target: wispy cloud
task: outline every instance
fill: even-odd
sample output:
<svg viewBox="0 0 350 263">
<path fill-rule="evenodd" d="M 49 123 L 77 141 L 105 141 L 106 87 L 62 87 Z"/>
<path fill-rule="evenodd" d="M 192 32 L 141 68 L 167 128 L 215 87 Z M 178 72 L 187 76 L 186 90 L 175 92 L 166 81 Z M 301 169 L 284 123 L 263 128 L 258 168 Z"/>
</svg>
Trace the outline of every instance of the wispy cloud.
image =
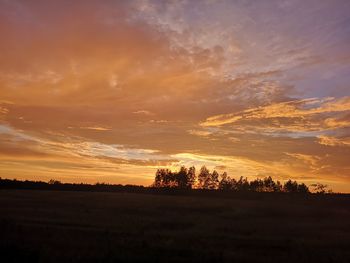
<svg viewBox="0 0 350 263">
<path fill-rule="evenodd" d="M 345 97 L 337 100 L 333 98 L 318 99 L 314 98 L 308 99 L 296 100 L 278 103 L 245 110 L 237 113 L 219 115 L 207 118 L 208 119 L 200 124 L 203 126 L 217 126 L 234 123 L 243 120 L 263 119 L 278 118 L 303 118 L 312 115 L 327 113 L 335 113 L 339 112 L 350 111 L 350 97 Z M 327 120 L 330 124 L 331 119 Z"/>
<path fill-rule="evenodd" d="M 287 132 L 310 132 L 330 130 L 341 128 L 349 127 L 350 122 L 346 119 L 342 119 L 344 113 L 348 114 L 350 111 L 350 97 L 346 97 L 338 99 L 331 98 L 319 99 L 308 99 L 296 100 L 272 104 L 249 109 L 237 113 L 223 114 L 210 117 L 199 124 L 204 127 L 214 127 L 229 126 L 233 129 L 244 131 L 273 133 L 282 131 Z"/>
<path fill-rule="evenodd" d="M 80 129 L 94 130 L 99 131 L 109 131 L 112 129 L 110 128 L 104 127 L 92 126 L 90 127 L 80 127 Z"/>
<path fill-rule="evenodd" d="M 320 144 L 328 146 L 350 146 L 350 139 L 349 137 L 345 138 L 339 138 L 327 136 L 321 135 L 322 136 L 318 136 L 319 142 Z"/>
<path fill-rule="evenodd" d="M 133 112 L 134 114 L 147 115 L 147 116 L 154 115 L 153 113 L 147 110 L 138 110 Z"/>
</svg>

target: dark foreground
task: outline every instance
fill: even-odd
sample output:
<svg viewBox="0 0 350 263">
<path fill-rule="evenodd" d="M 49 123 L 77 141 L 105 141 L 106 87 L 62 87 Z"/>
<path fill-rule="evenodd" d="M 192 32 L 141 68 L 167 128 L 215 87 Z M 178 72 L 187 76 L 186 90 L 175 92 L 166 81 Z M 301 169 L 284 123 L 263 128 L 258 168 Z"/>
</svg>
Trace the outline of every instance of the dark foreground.
<svg viewBox="0 0 350 263">
<path fill-rule="evenodd" d="M 350 197 L 338 195 L 316 196 L 267 195 L 262 193 L 254 196 L 215 197 L 201 196 L 180 196 L 122 193 L 72 192 L 21 190 L 0 190 L 0 262 L 183 262 L 350 262 Z"/>
</svg>

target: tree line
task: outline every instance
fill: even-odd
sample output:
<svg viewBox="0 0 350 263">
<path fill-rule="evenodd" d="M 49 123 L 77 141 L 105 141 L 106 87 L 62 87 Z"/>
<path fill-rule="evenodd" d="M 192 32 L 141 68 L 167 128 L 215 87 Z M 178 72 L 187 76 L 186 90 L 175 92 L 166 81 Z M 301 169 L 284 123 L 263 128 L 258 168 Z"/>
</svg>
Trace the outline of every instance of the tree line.
<svg viewBox="0 0 350 263">
<path fill-rule="evenodd" d="M 22 181 L 14 179 L 4 179 L 0 177 L 0 189 L 24 189 L 47 190 L 74 191 L 82 191 L 119 192 L 150 193 L 168 193 L 177 194 L 186 193 L 188 194 L 198 192 L 191 189 L 218 190 L 222 192 L 272 192 L 305 193 L 310 193 L 309 189 L 304 183 L 300 184 L 295 181 L 289 180 L 283 184 L 278 181 L 275 182 L 270 176 L 262 179 L 257 179 L 249 182 L 246 178 L 241 177 L 237 180 L 228 176 L 225 172 L 219 175 L 217 171 L 210 172 L 204 165 L 200 170 L 198 176 L 194 167 L 187 168 L 182 166 L 178 172 L 173 172 L 168 169 L 158 169 L 156 173 L 154 182 L 151 186 L 133 185 L 128 185 L 101 183 L 92 184 L 82 183 L 63 183 L 57 180 L 52 179 L 47 182 L 39 181 Z M 312 192 L 321 194 L 333 192 L 328 189 L 327 185 L 317 183 L 310 185 Z"/>
<path fill-rule="evenodd" d="M 153 187 L 160 188 L 197 189 L 217 190 L 230 191 L 273 192 L 302 193 L 310 193 L 309 187 L 306 184 L 295 181 L 289 180 L 283 184 L 279 181 L 274 181 L 271 176 L 266 177 L 262 179 L 256 179 L 252 181 L 248 181 L 248 179 L 241 176 L 238 180 L 232 178 L 225 172 L 220 175 L 216 170 L 210 171 L 206 166 L 202 166 L 199 171 L 198 175 L 196 174 L 196 170 L 194 166 L 187 168 L 183 165 L 178 171 L 174 172 L 168 169 L 158 169 L 156 172 Z"/>
</svg>

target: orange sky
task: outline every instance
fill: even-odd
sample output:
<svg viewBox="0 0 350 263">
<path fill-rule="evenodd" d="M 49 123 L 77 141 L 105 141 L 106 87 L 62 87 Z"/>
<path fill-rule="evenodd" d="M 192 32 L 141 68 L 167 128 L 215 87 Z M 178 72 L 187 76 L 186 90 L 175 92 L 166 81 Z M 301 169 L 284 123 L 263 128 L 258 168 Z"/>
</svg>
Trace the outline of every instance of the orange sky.
<svg viewBox="0 0 350 263">
<path fill-rule="evenodd" d="M 157 167 L 167 167 L 175 169 L 182 165 L 208 166 L 233 177 L 246 176 L 250 179 L 267 176 L 283 181 L 290 178 L 308 184 L 319 182 L 327 184 L 335 191 L 350 192 L 350 74 L 349 1 L 329 1 L 213 1 L 14 1 L 0 1 L 0 176 L 4 178 L 43 180 L 55 179 L 67 182 L 151 184 Z"/>
</svg>

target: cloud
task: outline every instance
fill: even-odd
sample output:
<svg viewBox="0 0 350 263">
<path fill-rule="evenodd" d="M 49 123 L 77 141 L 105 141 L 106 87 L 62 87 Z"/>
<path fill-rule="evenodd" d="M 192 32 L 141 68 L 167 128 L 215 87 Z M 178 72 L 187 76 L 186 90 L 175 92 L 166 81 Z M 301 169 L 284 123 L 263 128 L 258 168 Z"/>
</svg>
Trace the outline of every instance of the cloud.
<svg viewBox="0 0 350 263">
<path fill-rule="evenodd" d="M 133 148 L 129 148 L 122 145 L 111 145 L 95 142 L 87 141 L 83 138 L 67 138 L 63 135 L 55 134 L 55 140 L 44 139 L 27 135 L 10 127 L 4 126 L 0 126 L 0 132 L 2 140 L 0 144 L 1 148 L 0 154 L 2 159 L 17 157 L 24 158 L 27 160 L 40 160 L 44 163 L 49 160 L 54 160 L 68 162 L 78 162 L 82 160 L 94 162 L 97 170 L 102 166 L 97 164 L 101 159 L 105 166 L 105 162 L 111 162 L 114 164 L 121 164 L 125 165 L 130 164 L 134 165 L 153 166 L 166 163 L 174 162 L 175 160 L 166 155 L 159 154 L 157 150 Z"/>
<path fill-rule="evenodd" d="M 350 139 L 349 137 L 345 138 L 339 138 L 327 136 L 321 135 L 322 136 L 318 136 L 319 142 L 320 144 L 328 146 L 350 146 Z"/>
<path fill-rule="evenodd" d="M 220 126 L 222 125 L 234 123 L 243 118 L 241 117 L 243 116 L 237 116 L 229 114 L 222 114 L 224 115 L 219 115 L 207 118 L 204 122 L 201 123 L 201 126 L 207 127 L 214 126 Z"/>
<path fill-rule="evenodd" d="M 0 105 L 0 114 L 3 115 L 7 114 L 8 113 L 8 109 L 4 107 L 1 107 Z"/>
<path fill-rule="evenodd" d="M 349 127 L 349 121 L 341 119 L 343 114 L 350 111 L 350 97 L 344 97 L 339 99 L 331 98 L 318 99 L 314 98 L 308 99 L 296 100 L 272 104 L 249 109 L 236 113 L 216 115 L 208 118 L 199 124 L 204 127 L 218 127 L 230 125 L 232 129 L 247 131 L 265 132 L 272 133 L 280 131 L 298 132 L 321 131 Z M 326 116 L 334 116 L 329 118 Z"/>
<path fill-rule="evenodd" d="M 310 155 L 298 153 L 286 153 L 286 154 L 295 158 L 299 160 L 300 160 L 306 164 L 311 166 L 314 169 L 318 167 L 319 167 L 319 163 L 321 159 L 321 157 L 313 155 Z"/>
<path fill-rule="evenodd" d="M 150 115 L 154 115 L 154 114 L 147 110 L 139 110 L 135 111 L 132 113 L 137 114 L 149 116 Z"/>
<path fill-rule="evenodd" d="M 0 105 L 0 120 L 3 120 L 5 118 L 9 111 L 7 108 L 3 107 Z"/>
<path fill-rule="evenodd" d="M 80 129 L 94 130 L 97 131 L 108 131 L 112 130 L 110 128 L 102 127 L 97 127 L 91 126 L 93 127 L 80 127 Z"/>
<path fill-rule="evenodd" d="M 341 128 L 345 128 L 350 127 L 350 120 L 344 119 L 331 118 L 327 118 L 324 122 L 327 127 L 334 129 Z"/>
<path fill-rule="evenodd" d="M 250 120 L 251 119 L 258 119 L 281 118 L 301 118 L 313 115 L 324 113 L 328 113 L 350 111 L 350 97 L 346 97 L 336 100 L 333 98 L 318 99 L 314 98 L 290 101 L 272 104 L 271 105 L 263 106 L 246 110 L 242 112 L 229 114 L 225 114 L 214 116 L 209 118 L 205 121 L 201 123 L 204 126 L 217 126 L 234 123 L 242 119 Z"/>
<path fill-rule="evenodd" d="M 196 130 L 189 130 L 188 133 L 192 135 L 203 137 L 206 137 L 212 134 L 210 131 Z"/>
</svg>

